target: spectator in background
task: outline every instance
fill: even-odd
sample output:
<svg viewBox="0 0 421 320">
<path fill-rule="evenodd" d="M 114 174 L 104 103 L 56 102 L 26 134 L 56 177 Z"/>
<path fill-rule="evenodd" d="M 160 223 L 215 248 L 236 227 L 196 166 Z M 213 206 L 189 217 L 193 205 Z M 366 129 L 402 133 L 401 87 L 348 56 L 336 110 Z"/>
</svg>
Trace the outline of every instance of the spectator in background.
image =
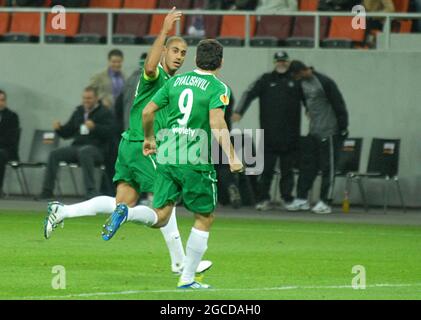
<svg viewBox="0 0 421 320">
<path fill-rule="evenodd" d="M 352 9 L 355 5 L 359 5 L 361 2 L 361 0 L 320 0 L 318 8 L 319 11 L 351 11 Z"/>
<path fill-rule="evenodd" d="M 366 35 L 366 44 L 371 48 L 375 46 L 376 33 L 382 31 L 383 29 L 385 18 L 367 18 Z M 393 0 L 363 0 L 363 3 L 362 3 L 366 10 L 366 12 L 394 12 L 395 10 Z"/>
<path fill-rule="evenodd" d="M 208 0 L 206 8 L 210 10 L 255 10 L 257 3 L 258 0 Z"/>
<path fill-rule="evenodd" d="M 122 51 L 117 49 L 111 50 L 108 55 L 108 68 L 104 71 L 92 77 L 91 81 L 89 86 L 96 88 L 98 92 L 99 98 L 102 102 L 103 105 L 113 111 L 114 111 L 114 103 L 117 98 L 121 93 L 123 89 L 125 82 L 125 76 L 122 70 L 123 63 L 124 59 L 124 55 Z"/>
<path fill-rule="evenodd" d="M 60 5 L 66 7 L 73 7 L 77 8 L 86 7 L 89 5 L 89 0 L 52 0 L 51 5 L 52 6 Z"/>
<path fill-rule="evenodd" d="M 305 96 L 307 113 L 310 123 L 310 129 L 309 134 L 306 138 L 305 148 L 301 150 L 303 160 L 300 170 L 297 188 L 297 198 L 291 204 L 287 205 L 287 210 L 292 211 L 310 210 L 310 205 L 308 199 L 308 194 L 319 172 L 321 171 L 322 177 L 320 196 L 320 200 L 317 205 L 313 207 L 312 212 L 319 214 L 328 214 L 332 212 L 330 205 L 332 200 L 332 193 L 334 181 L 336 160 L 338 152 L 344 140 L 348 135 L 348 114 L 345 102 L 342 95 L 335 82 L 328 77 L 315 71 L 300 61 L 292 61 L 290 68 L 291 73 L 297 80 L 301 80 L 301 85 Z"/>
<path fill-rule="evenodd" d="M 3 195 L 3 183 L 6 166 L 7 162 L 13 160 L 18 160 L 18 151 L 19 129 L 19 119 L 18 115 L 7 107 L 7 96 L 5 91 L 0 90 L 0 199 Z"/>
<path fill-rule="evenodd" d="M 6 3 L 7 6 L 12 6 L 29 7 L 43 7 L 45 1 L 43 0 L 7 0 Z"/>
<path fill-rule="evenodd" d="M 297 11 L 298 9 L 298 5 L 297 0 L 259 0 L 256 10 L 258 11 L 256 12 L 271 12 L 275 13 L 278 12 L 293 11 Z"/>
<path fill-rule="evenodd" d="M 414 0 L 413 4 L 414 6 L 414 11 L 418 13 L 421 13 L 421 0 Z M 421 32 L 421 19 L 417 19 L 419 20 L 415 20 L 414 31 L 417 32 Z"/>
<path fill-rule="evenodd" d="M 147 53 L 142 53 L 139 59 L 140 68 L 137 68 L 127 80 L 125 84 L 121 93 L 117 99 L 115 105 L 116 118 L 118 125 L 118 132 L 119 136 L 126 130 L 128 129 L 129 125 L 130 112 L 135 96 L 141 73 L 142 73 Z"/>
<path fill-rule="evenodd" d="M 215 157 L 215 169 L 217 173 L 218 181 L 218 198 L 220 203 L 224 204 L 230 203 L 233 208 L 236 209 L 240 208 L 242 204 L 242 201 L 239 188 L 239 179 L 238 175 L 231 172 L 228 160 L 219 143 L 217 146 L 219 159 Z M 230 133 L 232 128 L 231 120 L 235 103 L 235 99 L 230 87 L 231 95 L 229 104 L 226 108 L 225 113 L 225 120 L 227 124 L 228 130 Z"/>
<path fill-rule="evenodd" d="M 114 133 L 115 126 L 112 112 L 103 106 L 100 101 L 96 89 L 92 87 L 88 87 L 83 91 L 82 101 L 82 105 L 78 106 L 67 123 L 63 125 L 58 122 L 54 122 L 53 127 L 56 133 L 61 137 L 65 139 L 73 138 L 74 140 L 71 146 L 59 148 L 55 150 L 50 154 L 44 179 L 42 193 L 38 199 L 52 199 L 58 168 L 60 162 L 78 163 L 81 167 L 83 172 L 84 184 L 86 191 L 86 198 L 92 198 L 98 194 L 94 178 L 95 166 L 104 162 L 106 147 Z"/>
<path fill-rule="evenodd" d="M 269 192 L 274 174 L 274 169 L 278 159 L 280 160 L 281 178 L 280 185 L 281 195 L 285 204 L 290 204 L 293 200 L 292 192 L 294 187 L 294 176 L 293 169 L 298 152 L 301 124 L 301 103 L 303 100 L 302 90 L 298 82 L 293 79 L 289 71 L 290 60 L 288 54 L 284 51 L 280 51 L 275 54 L 274 59 L 275 68 L 272 72 L 264 74 L 255 81 L 243 95 L 239 103 L 233 116 L 233 122 L 239 121 L 247 110 L 254 99 L 259 98 L 260 102 L 260 122 L 261 128 L 265 130 L 264 151 L 264 170 L 260 180 L 260 203 L 257 204 L 256 209 L 264 211 L 272 209 Z"/>
</svg>

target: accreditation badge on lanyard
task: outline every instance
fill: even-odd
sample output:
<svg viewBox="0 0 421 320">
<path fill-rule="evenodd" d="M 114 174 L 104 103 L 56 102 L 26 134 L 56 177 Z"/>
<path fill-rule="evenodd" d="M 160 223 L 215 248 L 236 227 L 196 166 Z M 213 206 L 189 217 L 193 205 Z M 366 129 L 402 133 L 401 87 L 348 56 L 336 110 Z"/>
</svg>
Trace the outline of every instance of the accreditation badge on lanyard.
<svg viewBox="0 0 421 320">
<path fill-rule="evenodd" d="M 82 125 L 81 123 L 80 130 L 80 134 L 83 135 L 89 135 L 90 132 L 88 128 L 85 124 L 84 122 Z M 85 123 L 87 121 L 89 117 L 89 113 L 85 113 L 84 115 L 84 119 Z"/>
</svg>

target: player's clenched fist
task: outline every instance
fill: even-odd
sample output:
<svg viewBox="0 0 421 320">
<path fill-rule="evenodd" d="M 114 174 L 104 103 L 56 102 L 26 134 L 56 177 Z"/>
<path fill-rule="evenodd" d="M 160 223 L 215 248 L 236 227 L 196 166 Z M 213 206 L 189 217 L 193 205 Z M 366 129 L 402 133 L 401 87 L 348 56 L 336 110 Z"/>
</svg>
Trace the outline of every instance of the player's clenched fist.
<svg viewBox="0 0 421 320">
<path fill-rule="evenodd" d="M 176 11 L 176 7 L 173 7 L 169 14 L 166 17 L 164 21 L 163 27 L 162 29 L 163 33 L 168 34 L 173 28 L 174 24 L 176 21 L 180 21 L 182 14 L 182 12 L 180 11 Z"/>
<path fill-rule="evenodd" d="M 144 140 L 143 149 L 143 154 L 146 156 L 153 155 L 151 154 L 156 154 L 156 143 L 155 139 L 146 139 Z"/>
</svg>

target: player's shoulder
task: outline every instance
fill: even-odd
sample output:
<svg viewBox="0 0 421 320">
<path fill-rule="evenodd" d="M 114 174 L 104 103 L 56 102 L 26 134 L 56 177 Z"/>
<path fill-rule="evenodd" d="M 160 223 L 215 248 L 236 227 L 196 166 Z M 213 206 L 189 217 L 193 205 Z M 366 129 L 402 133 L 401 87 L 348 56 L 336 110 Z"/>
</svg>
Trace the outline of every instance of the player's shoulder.
<svg viewBox="0 0 421 320">
<path fill-rule="evenodd" d="M 215 75 L 213 75 L 212 80 L 215 86 L 220 90 L 224 90 L 227 94 L 230 90 L 227 84 L 218 77 Z"/>
</svg>

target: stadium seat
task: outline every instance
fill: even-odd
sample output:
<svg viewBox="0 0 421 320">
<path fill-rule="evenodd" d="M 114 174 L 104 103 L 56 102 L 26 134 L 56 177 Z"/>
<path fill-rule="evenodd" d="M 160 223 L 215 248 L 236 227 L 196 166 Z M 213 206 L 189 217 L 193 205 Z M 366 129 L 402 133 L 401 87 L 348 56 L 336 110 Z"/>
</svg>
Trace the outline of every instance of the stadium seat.
<svg viewBox="0 0 421 320">
<path fill-rule="evenodd" d="M 9 30 L 10 16 L 8 13 L 0 13 L 0 41 L 4 40 L 3 39 L 4 33 L 5 35 L 8 31 Z"/>
<path fill-rule="evenodd" d="M 398 12 L 409 12 L 410 0 L 393 0 L 394 5 L 395 7 L 395 11 Z"/>
<path fill-rule="evenodd" d="M 314 47 L 314 34 L 315 18 L 307 16 L 299 16 L 295 18 L 294 25 L 291 37 L 286 40 L 286 45 L 293 47 Z M 327 35 L 329 24 L 329 17 L 320 17 L 320 39 L 321 41 L 325 39 Z"/>
<path fill-rule="evenodd" d="M 157 6 L 157 0 L 125 0 L 123 6 L 124 8 L 131 9 L 155 9 Z"/>
<path fill-rule="evenodd" d="M 122 7 L 122 0 L 90 0 L 90 2 L 89 6 L 92 8 L 108 8 L 117 9 Z"/>
<path fill-rule="evenodd" d="M 193 25 L 194 21 L 192 14 L 186 17 L 186 24 L 185 31 L 183 37 L 189 45 L 197 45 L 199 41 L 205 38 L 216 38 L 219 34 L 222 17 L 220 16 L 211 16 L 207 15 L 203 16 L 203 25 L 205 33 L 203 37 L 191 35 L 188 34 L 189 27 Z M 205 8 L 206 2 L 205 0 L 195 0 L 193 3 L 193 9 L 201 9 Z"/>
<path fill-rule="evenodd" d="M 404 20 L 394 19 L 392 22 L 392 32 L 397 33 L 410 33 L 412 30 L 413 21 L 411 20 Z M 404 13 L 409 11 L 410 1 L 411 0 L 394 0 L 395 11 L 398 12 L 402 12 Z"/>
<path fill-rule="evenodd" d="M 80 31 L 74 38 L 74 43 L 85 43 L 96 44 L 105 43 L 106 39 L 107 31 L 107 14 L 81 14 L 81 24 Z"/>
<path fill-rule="evenodd" d="M 329 48 L 352 48 L 359 44 L 363 43 L 365 36 L 365 30 L 361 29 L 356 30 L 352 28 L 352 21 L 353 17 L 332 17 L 329 35 L 326 39 L 322 41 L 322 46 Z"/>
<path fill-rule="evenodd" d="M 150 15 L 128 14 L 118 14 L 116 21 L 116 26 L 115 33 L 113 36 L 113 43 L 118 44 L 136 44 L 141 43 L 146 34 L 148 34 L 150 22 L 151 18 Z M 123 6 L 127 9 L 152 9 L 156 8 L 157 0 L 126 0 Z"/>
<path fill-rule="evenodd" d="M 28 160 L 27 162 L 15 161 L 9 162 L 9 166 L 16 171 L 16 175 L 21 177 L 18 181 L 20 185 L 23 192 L 28 195 L 31 194 L 28 184 L 24 169 L 34 169 L 45 168 L 47 164 L 49 156 L 52 151 L 58 147 L 59 143 L 59 138 L 57 134 L 53 131 L 49 130 L 35 130 L 32 142 Z"/>
<path fill-rule="evenodd" d="M 299 6 L 299 10 L 302 11 L 317 11 L 319 3 L 319 1 L 317 0 L 300 0 Z"/>
<path fill-rule="evenodd" d="M 147 44 L 152 44 L 156 37 L 159 33 L 162 27 L 163 22 L 165 18 L 165 15 L 153 15 L 150 27 L 149 33 L 144 39 Z M 191 5 L 191 0 L 186 1 L 180 0 L 160 0 L 158 5 L 158 9 L 170 9 L 175 6 L 178 9 L 190 9 Z M 185 17 L 183 16 L 181 20 L 180 33 L 183 34 L 185 23 Z M 175 27 L 173 31 L 170 35 L 176 35 Z"/>
<path fill-rule="evenodd" d="M 359 189 L 360 195 L 363 200 L 365 207 L 366 211 L 368 211 L 367 202 L 365 198 L 365 194 L 362 182 L 360 178 L 354 175 L 360 172 L 360 165 L 362 152 L 363 140 L 362 138 L 349 138 L 345 139 L 339 152 L 337 163 L 336 167 L 335 178 L 346 178 L 344 193 L 348 193 L 349 196 L 351 192 L 351 182 L 357 182 Z M 336 186 L 333 184 L 333 188 Z"/>
<path fill-rule="evenodd" d="M 355 178 L 376 179 L 382 179 L 384 184 L 383 189 L 384 197 L 384 201 L 383 205 L 385 214 L 387 211 L 389 197 L 388 196 L 389 182 L 393 180 L 397 189 L 403 210 L 406 211 L 404 200 L 398 177 L 400 150 L 400 139 L 384 139 L 374 138 L 371 145 L 367 169 L 367 173 L 356 173 L 351 176 L 354 180 Z M 365 194 L 363 199 L 366 199 Z"/>
<path fill-rule="evenodd" d="M 245 34 L 245 30 L 246 16 L 233 16 L 227 15 L 222 17 L 222 22 L 220 36 L 217 38 L 223 45 L 228 46 L 242 46 L 244 43 Z M 256 21 L 255 17 L 250 17 L 250 37 L 253 37 L 255 33 Z"/>
<path fill-rule="evenodd" d="M 257 28 L 255 37 L 251 38 L 250 46 L 267 47 L 275 47 L 284 44 L 286 39 L 290 36 L 291 29 L 293 18 L 286 16 L 262 16 L 257 19 Z"/>
<path fill-rule="evenodd" d="M 66 28 L 63 30 L 58 30 L 54 29 L 52 23 L 53 19 L 56 15 L 51 13 L 47 15 L 46 34 L 46 43 L 60 43 L 71 42 L 79 30 L 80 18 L 80 13 L 66 13 Z"/>
<path fill-rule="evenodd" d="M 4 41 L 11 42 L 23 43 L 34 42 L 38 42 L 39 38 L 40 26 L 40 13 L 13 13 L 11 20 L 10 32 L 4 35 Z"/>
</svg>

